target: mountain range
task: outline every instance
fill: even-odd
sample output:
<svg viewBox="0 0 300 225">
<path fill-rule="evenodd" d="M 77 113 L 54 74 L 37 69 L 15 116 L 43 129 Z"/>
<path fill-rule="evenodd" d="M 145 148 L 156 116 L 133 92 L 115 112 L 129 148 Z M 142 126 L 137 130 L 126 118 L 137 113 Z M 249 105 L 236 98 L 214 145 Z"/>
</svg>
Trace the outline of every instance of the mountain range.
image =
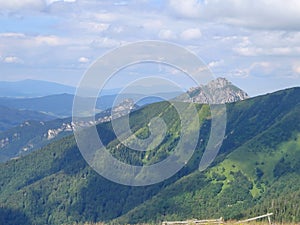
<svg viewBox="0 0 300 225">
<path fill-rule="evenodd" d="M 150 222 L 157 224 L 164 220 L 182 220 L 194 218 L 202 219 L 223 217 L 227 220 L 236 220 L 269 212 L 275 213 L 273 218 L 277 223 L 285 222 L 300 223 L 300 206 L 298 200 L 300 196 L 300 116 L 300 88 L 293 88 L 261 96 L 227 104 L 227 124 L 224 141 L 217 157 L 207 170 L 200 172 L 198 166 L 208 140 L 211 126 L 211 118 L 209 106 L 205 104 L 185 103 L 187 107 L 194 105 L 197 109 L 200 121 L 200 127 L 189 124 L 189 129 L 199 130 L 199 140 L 193 156 L 180 171 L 170 178 L 160 183 L 142 187 L 131 187 L 114 183 L 97 174 L 84 160 L 78 149 L 73 135 L 62 138 L 26 156 L 0 164 L 0 221 L 4 224 L 67 224 L 104 221 L 114 224 L 130 224 Z M 97 124 L 97 131 L 107 150 L 116 158 L 124 162 L 136 165 L 149 165 L 160 161 L 171 154 L 179 140 L 180 126 L 180 119 L 174 107 L 167 101 L 147 105 L 130 113 L 130 125 L 134 135 L 143 139 L 150 134 L 148 124 L 153 117 L 160 117 L 167 123 L 167 135 L 158 146 L 145 152 L 134 151 L 121 144 L 115 135 L 110 121 Z"/>
<path fill-rule="evenodd" d="M 33 119 L 24 121 L 17 126 L 2 132 L 0 132 L 0 162 L 4 162 L 9 160 L 13 158 L 17 158 L 28 154 L 54 141 L 60 140 L 60 139 L 73 133 L 73 127 L 72 118 L 70 117 L 45 121 L 46 120 L 39 120 L 38 116 Z M 110 121 L 112 118 L 111 114 L 114 113 L 114 118 L 118 118 L 127 114 L 132 110 L 136 110 L 139 106 L 135 105 L 132 100 L 128 99 L 113 108 L 105 110 L 95 115 L 95 121 L 88 121 L 87 125 L 106 122 Z"/>
<path fill-rule="evenodd" d="M 0 163 L 10 159 L 25 155 L 46 145 L 55 140 L 58 140 L 72 133 L 72 118 L 68 117 L 60 119 L 54 119 L 54 117 L 43 113 L 36 112 L 32 114 L 34 111 L 10 109 L 10 112 L 6 111 L 2 111 L 4 116 L 0 120 L 3 125 L 2 131 L 0 134 Z M 62 115 L 66 115 L 71 114 L 73 100 L 73 96 L 68 94 L 62 94 L 36 98 L 10 99 L 12 98 L 0 98 L 0 104 L 6 105 L 12 107 L 34 109 L 38 111 L 46 111 L 51 114 Z M 199 92 L 191 91 L 187 92 L 193 100 L 193 102 L 203 103 L 207 103 L 207 98 L 203 98 L 203 88 L 211 93 L 217 93 L 221 96 L 222 101 L 229 102 L 242 100 L 246 99 L 247 94 L 239 89 L 224 78 L 218 78 L 207 85 L 192 89 Z M 132 110 L 136 110 L 141 106 L 162 101 L 163 100 L 155 96 L 151 97 L 143 98 L 139 95 L 128 94 L 121 97 L 122 102 L 111 109 L 107 109 L 96 115 L 96 119 L 97 123 L 106 122 L 111 120 L 111 112 L 117 113 L 117 117 L 124 116 Z M 100 98 L 97 103 L 98 107 L 104 106 L 109 107 L 117 96 L 108 95 Z M 158 93 L 157 96 L 164 96 L 168 99 L 177 94 L 175 93 Z M 133 108 L 133 100 L 132 98 L 141 100 L 137 102 L 140 106 L 136 105 Z M 32 117 L 24 116 L 31 112 Z M 12 118 L 10 124 L 8 118 Z M 124 97 L 131 97 L 129 100 Z M 1 108 L 7 109 L 5 106 Z M 12 110 L 16 111 L 12 114 Z M 21 114 L 21 118 L 17 117 Z M 92 124 L 91 120 L 88 124 Z"/>
<path fill-rule="evenodd" d="M 16 81 L 0 81 L 0 96 L 7 97 L 16 97 L 20 98 L 29 97 L 41 97 L 49 95 L 54 95 L 67 93 L 68 94 L 74 94 L 77 88 L 70 86 L 56 83 L 47 81 L 38 80 L 34 80 L 26 79 L 28 80 Z"/>
</svg>

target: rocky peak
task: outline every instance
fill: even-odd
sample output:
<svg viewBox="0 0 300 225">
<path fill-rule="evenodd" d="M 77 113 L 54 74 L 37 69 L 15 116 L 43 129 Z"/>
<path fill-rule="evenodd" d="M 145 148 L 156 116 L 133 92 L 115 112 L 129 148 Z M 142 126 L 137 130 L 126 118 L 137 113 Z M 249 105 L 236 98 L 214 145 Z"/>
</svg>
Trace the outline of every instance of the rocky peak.
<svg viewBox="0 0 300 225">
<path fill-rule="evenodd" d="M 230 85 L 231 85 L 233 84 L 226 79 L 227 78 L 220 78 L 222 77 L 218 78 L 210 82 L 207 85 L 206 84 L 207 88 L 211 89 L 224 88 Z"/>
<path fill-rule="evenodd" d="M 248 94 L 239 88 L 235 86 L 229 81 L 225 78 L 217 78 L 206 85 L 202 85 L 199 87 L 194 87 L 188 90 L 187 94 L 191 97 L 187 100 L 182 97 L 183 96 L 178 97 L 185 102 L 193 102 L 203 104 L 221 104 L 235 102 L 243 100 L 249 98 Z"/>
</svg>

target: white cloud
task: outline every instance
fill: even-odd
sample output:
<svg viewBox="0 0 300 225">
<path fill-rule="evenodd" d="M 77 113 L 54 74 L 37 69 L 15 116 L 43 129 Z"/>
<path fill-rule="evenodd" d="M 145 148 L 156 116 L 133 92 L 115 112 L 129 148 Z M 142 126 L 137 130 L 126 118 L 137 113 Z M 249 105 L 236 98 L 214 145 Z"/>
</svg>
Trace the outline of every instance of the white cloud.
<svg viewBox="0 0 300 225">
<path fill-rule="evenodd" d="M 160 40 L 161 39 L 167 40 L 176 39 L 176 34 L 174 34 L 174 32 L 168 29 L 164 29 L 160 31 L 158 37 L 159 35 Z"/>
<path fill-rule="evenodd" d="M 236 78 L 244 78 L 249 77 L 249 71 L 250 73 L 249 69 L 245 68 L 245 69 L 238 68 L 230 71 L 228 72 L 229 76 Z"/>
<path fill-rule="evenodd" d="M 224 64 L 224 60 L 219 60 L 217 61 L 210 61 L 212 62 L 208 63 L 208 67 L 212 69 L 213 68 L 219 67 L 223 65 Z"/>
<path fill-rule="evenodd" d="M 239 78 L 254 77 L 276 77 L 285 76 L 284 74 L 280 74 L 280 68 L 278 64 L 279 63 L 274 62 L 264 61 L 256 61 L 258 62 L 253 62 L 249 65 L 244 65 L 244 68 L 238 68 L 231 70 L 229 74 L 233 77 Z"/>
<path fill-rule="evenodd" d="M 8 0 L 4 1 L 0 0 L 0 19 L 6 16 L 1 23 L 2 31 L 8 33 L 0 33 L 0 52 L 2 56 L 1 62 L 7 61 L 12 63 L 17 61 L 26 63 L 24 74 L 38 74 L 43 79 L 44 75 L 40 75 L 42 71 L 51 75 L 52 79 L 63 80 L 68 72 L 62 69 L 71 69 L 70 76 L 77 72 L 81 76 L 82 70 L 93 59 L 104 53 L 108 49 L 114 48 L 128 42 L 152 39 L 170 40 L 189 49 L 207 62 L 210 69 L 217 75 L 230 75 L 236 79 L 244 80 L 244 76 L 250 79 L 256 77 L 269 79 L 276 77 L 299 73 L 300 64 L 291 65 L 300 55 L 300 32 L 294 32 L 299 26 L 297 16 L 293 11 L 299 11 L 298 3 L 293 0 L 284 1 L 274 0 L 263 0 L 258 3 L 248 0 L 181 0 L 169 0 L 168 3 L 146 0 L 140 1 L 136 0 L 123 2 L 123 0 L 117 1 L 80 0 L 73 4 L 66 3 L 72 1 L 54 0 L 45 1 L 39 0 Z M 11 1 L 20 4 L 9 7 L 12 9 L 18 9 L 17 13 L 5 13 Z M 295 9 L 289 8 L 285 6 L 281 7 L 282 12 L 278 11 L 279 4 L 294 5 Z M 28 13 L 28 9 L 39 10 L 43 12 Z M 6 74 L 19 72 L 12 69 Z M 49 72 L 53 67 L 57 73 Z M 258 29 L 244 29 L 244 27 L 251 28 L 260 28 Z M 273 4 L 267 8 L 267 2 Z M 226 59 L 226 64 L 222 59 Z M 279 31 L 275 29 L 283 29 Z"/>
<path fill-rule="evenodd" d="M 50 5 L 56 2 L 64 2 L 69 3 L 77 1 L 75 0 L 0 0 L 0 11 L 5 11 L 5 10 L 9 11 L 13 11 L 25 9 L 32 10 L 41 10 Z"/>
<path fill-rule="evenodd" d="M 86 15 L 92 19 L 94 18 L 97 21 L 107 22 L 111 22 L 117 20 L 119 16 L 117 16 L 119 15 L 115 13 L 103 12 L 96 12 L 94 13 L 88 13 L 90 14 Z"/>
<path fill-rule="evenodd" d="M 76 0 L 46 0 L 47 5 L 50 5 L 56 2 L 68 2 L 69 3 L 76 2 Z"/>
<path fill-rule="evenodd" d="M 255 28 L 278 29 L 294 29 L 299 30 L 300 28 L 300 5 L 300 1 L 296 0 L 287 0 L 289 1 L 281 0 L 262 0 L 254 3 L 253 0 L 203 0 L 184 0 L 186 1 L 169 0 L 169 8 L 177 15 L 188 18 L 200 18 L 212 21 L 217 21 L 222 23 Z"/>
<path fill-rule="evenodd" d="M 201 29 L 195 28 L 189 28 L 191 29 L 184 30 L 180 35 L 180 37 L 184 40 L 190 40 L 199 39 L 202 35 L 201 31 L 199 30 Z"/>
<path fill-rule="evenodd" d="M 56 46 L 68 43 L 68 41 L 64 39 L 57 36 L 51 35 L 47 36 L 37 36 L 32 39 L 33 43 L 34 44 L 39 45 L 43 45 Z"/>
<path fill-rule="evenodd" d="M 13 33 L 0 33 L 0 38 L 24 38 L 25 36 L 25 34 L 21 33 L 15 33 L 11 32 Z"/>
<path fill-rule="evenodd" d="M 85 21 L 83 22 L 78 22 L 80 23 L 76 24 L 77 28 L 80 28 L 87 31 L 91 33 L 100 33 L 107 30 L 109 28 L 110 24 L 106 23 L 97 22 L 89 21 Z"/>
<path fill-rule="evenodd" d="M 102 38 L 98 38 L 92 41 L 91 45 L 92 47 L 101 48 L 114 48 L 121 45 L 122 43 L 122 41 L 120 41 L 110 38 L 104 37 L 100 37 Z"/>
<path fill-rule="evenodd" d="M 87 63 L 91 60 L 89 58 L 85 57 L 80 57 L 78 60 L 79 63 Z"/>
<path fill-rule="evenodd" d="M 28 9 L 37 9 L 39 10 L 45 7 L 45 1 L 43 0 L 21 0 L 23 1 L 17 0 L 8 0 L 10 1 L 4 0 L 0 0 L 0 9 L 1 11 L 6 10 L 11 10 Z"/>
<path fill-rule="evenodd" d="M 253 33 L 249 32 L 249 36 L 237 38 L 235 40 L 236 43 L 232 42 L 233 46 L 233 51 L 239 55 L 244 56 L 300 56 L 300 32 L 264 31 L 258 31 Z"/>
<path fill-rule="evenodd" d="M 8 56 L 4 58 L 3 61 L 3 62 L 8 63 L 22 63 L 23 61 L 19 58 L 15 56 Z"/>
<path fill-rule="evenodd" d="M 176 0 L 169 0 L 169 4 L 172 9 L 181 16 L 187 17 L 190 18 L 196 18 L 200 17 L 200 14 L 202 6 L 200 2 L 197 0 L 184 0 L 180 1 Z"/>
<path fill-rule="evenodd" d="M 248 69 L 251 75 L 258 76 L 268 76 L 272 75 L 275 76 L 274 70 L 276 69 L 276 66 L 271 63 L 272 62 L 263 61 L 261 62 L 255 62 L 250 65 L 249 69 Z"/>
<path fill-rule="evenodd" d="M 162 21 L 158 20 L 148 20 L 144 22 L 142 26 L 146 29 L 151 30 L 158 30 L 162 28 L 163 26 L 163 25 Z"/>
<path fill-rule="evenodd" d="M 294 63 L 294 65 L 292 67 L 293 72 L 299 75 L 300 75 L 300 62 L 296 63 Z"/>
</svg>

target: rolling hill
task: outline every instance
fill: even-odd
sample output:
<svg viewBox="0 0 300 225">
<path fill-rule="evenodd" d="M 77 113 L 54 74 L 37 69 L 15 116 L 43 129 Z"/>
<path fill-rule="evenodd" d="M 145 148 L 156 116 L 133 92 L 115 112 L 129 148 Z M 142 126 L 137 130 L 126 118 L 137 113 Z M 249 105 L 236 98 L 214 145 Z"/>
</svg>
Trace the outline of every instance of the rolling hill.
<svg viewBox="0 0 300 225">
<path fill-rule="evenodd" d="M 147 222 L 159 223 L 164 220 L 180 220 L 194 218 L 204 219 L 211 217 L 217 218 L 222 216 L 226 219 L 238 219 L 270 211 L 275 213 L 274 219 L 278 222 L 300 222 L 300 207 L 298 202 L 300 194 L 300 88 L 293 88 L 227 105 L 227 121 L 226 136 L 218 156 L 207 170 L 200 172 L 198 166 L 209 136 L 211 121 L 208 105 L 196 104 L 200 120 L 200 127 L 193 127 L 192 123 L 190 129 L 199 129 L 200 137 L 195 153 L 189 162 L 176 174 L 164 182 L 143 187 L 133 187 L 116 184 L 102 177 L 92 170 L 82 158 L 72 135 L 50 144 L 38 151 L 15 160 L 0 164 L 0 221 L 5 221 L 5 224 L 67 224 L 104 221 L 120 224 Z M 132 151 L 121 144 L 116 138 L 110 122 L 102 123 L 97 126 L 98 133 L 107 149 L 115 157 L 125 162 L 138 165 L 143 164 L 149 165 L 163 159 L 170 154 L 178 142 L 179 126 L 180 121 L 175 109 L 166 101 L 146 106 L 130 114 L 130 124 L 133 131 L 139 138 L 147 137 L 149 131 L 147 125 L 152 117 L 159 116 L 167 122 L 167 135 L 157 147 L 146 152 Z M 185 103 L 187 108 L 190 103 Z"/>
</svg>

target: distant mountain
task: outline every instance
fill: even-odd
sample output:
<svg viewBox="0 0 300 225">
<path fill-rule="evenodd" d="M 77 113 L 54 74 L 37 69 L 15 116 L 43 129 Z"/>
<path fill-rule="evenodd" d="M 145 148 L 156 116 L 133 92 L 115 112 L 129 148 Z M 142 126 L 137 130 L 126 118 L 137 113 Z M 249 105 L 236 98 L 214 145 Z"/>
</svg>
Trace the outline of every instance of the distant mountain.
<svg viewBox="0 0 300 225">
<path fill-rule="evenodd" d="M 75 87 L 65 85 L 57 83 L 39 80 L 32 80 L 28 79 L 28 80 L 17 81 L 13 82 L 5 81 L 0 81 L 0 96 L 5 97 L 40 97 L 50 95 L 61 94 L 65 93 L 70 94 L 74 94 L 76 89 Z"/>
<path fill-rule="evenodd" d="M 74 95 L 68 94 L 60 94 L 56 95 L 52 95 L 40 97 L 30 98 L 14 98 L 0 97 L 0 106 L 22 110 L 30 110 L 44 113 L 50 115 L 58 117 L 70 117 L 72 114 L 73 103 L 74 99 Z M 96 107 L 99 111 L 108 109 L 112 107 L 119 104 L 126 99 L 131 99 L 140 100 L 136 103 L 141 106 L 161 101 L 164 99 L 158 97 L 154 97 L 138 94 L 125 93 L 120 95 L 105 95 L 98 98 L 96 102 Z M 158 93 L 154 95 L 162 96 L 165 99 L 173 98 L 179 94 L 177 93 Z M 93 101 L 93 98 L 82 98 L 82 101 Z M 114 103 L 114 102 L 118 96 L 118 102 Z"/>
<path fill-rule="evenodd" d="M 72 110 L 73 100 L 74 96 L 70 94 L 60 94 L 58 95 L 53 95 L 41 97 L 33 98 L 11 98 L 1 97 L 0 100 L 0 105 L 3 106 L 16 109 L 23 110 L 30 110 L 44 113 L 50 115 L 58 117 L 66 117 L 72 115 Z"/>
<path fill-rule="evenodd" d="M 191 100 L 183 100 L 186 102 L 191 102 L 205 104 L 211 103 L 214 104 L 219 104 L 230 103 L 240 101 L 249 98 L 248 94 L 242 90 L 235 86 L 225 78 L 216 78 L 218 79 L 212 81 L 206 85 L 203 85 L 199 87 L 194 87 L 187 91 L 187 94 L 190 96 Z M 183 96 L 180 96 L 176 99 L 180 100 L 184 99 Z"/>
<path fill-rule="evenodd" d="M 189 129 L 200 130 L 200 139 L 194 154 L 190 161 L 173 177 L 161 183 L 143 187 L 129 187 L 111 182 L 94 172 L 81 156 L 73 136 L 68 136 L 24 157 L 0 164 L 0 218 L 7 218 L 2 224 L 69 224 L 91 222 L 110 222 L 114 224 L 132 224 L 150 222 L 160 225 L 162 220 L 183 220 L 195 218 L 204 219 L 223 217 L 228 220 L 245 218 L 273 212 L 272 220 L 279 224 L 286 221 L 297 225 L 300 221 L 300 159 L 300 88 L 293 88 L 227 105 L 227 124 L 225 140 L 214 163 L 204 173 L 198 170 L 199 163 L 209 137 L 211 119 L 208 105 L 196 104 L 200 120 L 200 128 L 191 123 Z M 147 126 L 152 118 L 159 116 L 167 123 L 167 137 L 154 149 L 150 149 L 146 152 L 132 151 L 120 143 L 116 138 L 110 122 L 98 124 L 97 130 L 108 151 L 116 158 L 128 163 L 136 165 L 144 164 L 148 165 L 160 161 L 170 154 L 178 142 L 180 119 L 174 108 L 167 101 L 146 106 L 130 114 L 131 127 L 135 136 L 147 137 L 149 130 Z M 99 159 L 95 158 L 95 164 Z"/>
<path fill-rule="evenodd" d="M 0 133 L 0 162 L 4 162 L 9 160 L 13 158 L 17 158 L 23 156 L 40 148 L 45 146 L 51 142 L 59 140 L 64 137 L 72 134 L 73 132 L 72 118 L 57 119 L 49 121 L 41 120 L 42 117 L 34 116 L 38 113 L 33 113 L 33 120 L 26 120 L 21 123 L 16 123 L 19 125 Z M 111 115 L 113 111 L 114 118 L 118 118 L 127 114 L 131 111 L 138 108 L 131 99 L 127 99 L 112 109 L 108 109 L 100 113 L 95 116 L 96 124 L 111 121 L 112 117 Z M 89 126 L 95 124 L 93 121 L 86 122 L 86 126 Z M 1 112 L 1 106 L 0 108 L 0 114 Z"/>
<path fill-rule="evenodd" d="M 25 98 L 31 98 L 42 97 L 46 96 L 53 95 L 67 94 L 74 95 L 76 91 L 76 87 L 71 86 L 48 81 L 36 80 L 26 79 L 28 80 L 16 81 L 0 81 L 0 97 Z M 153 88 L 147 87 L 136 87 L 132 89 L 137 93 L 140 93 L 135 95 L 140 97 L 143 92 L 142 96 L 148 96 L 151 92 L 153 95 Z M 115 88 L 113 89 L 103 89 L 101 92 L 101 96 L 116 96 L 123 88 Z M 179 93 L 171 90 L 166 93 L 160 93 L 164 96 L 169 97 L 176 97 Z M 128 96 L 124 98 L 127 98 L 130 96 L 134 96 L 134 93 L 124 93 L 121 95 Z M 157 93 L 161 90 L 164 90 L 164 86 L 156 87 Z M 91 90 L 87 90 L 88 93 Z"/>
<path fill-rule="evenodd" d="M 0 107 L 0 132 L 2 132 L 18 125 L 26 121 L 31 120 L 45 121 L 54 120 L 55 118 L 56 117 L 52 116 L 42 113 L 34 111 L 26 110 L 21 110 L 13 109 L 1 106 Z"/>
</svg>

